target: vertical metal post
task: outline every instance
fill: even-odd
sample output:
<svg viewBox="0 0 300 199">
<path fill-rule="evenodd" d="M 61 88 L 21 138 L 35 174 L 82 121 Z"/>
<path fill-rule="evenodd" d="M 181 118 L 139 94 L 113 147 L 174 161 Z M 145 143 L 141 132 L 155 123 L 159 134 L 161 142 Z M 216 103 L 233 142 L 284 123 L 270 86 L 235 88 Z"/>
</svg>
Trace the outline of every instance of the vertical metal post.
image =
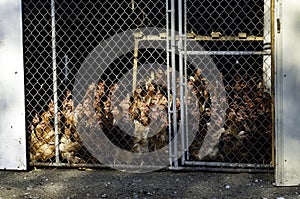
<svg viewBox="0 0 300 199">
<path fill-rule="evenodd" d="M 271 0 L 264 0 L 264 34 L 263 32 L 264 40 L 264 51 L 271 51 L 271 11 Z M 263 62 L 263 78 L 264 84 L 268 91 L 269 93 L 271 90 L 272 85 L 271 78 L 271 67 L 270 69 L 271 63 L 271 57 L 268 52 L 267 55 L 264 55 Z"/>
<path fill-rule="evenodd" d="M 169 14 L 170 12 L 168 0 L 166 0 L 166 40 L 167 58 L 166 56 L 167 62 L 167 86 L 168 102 L 170 102 L 170 90 L 169 90 L 171 86 L 170 85 L 170 55 L 169 57 L 170 50 L 170 46 L 169 41 L 170 43 L 169 36 L 170 33 L 169 28 L 169 24 L 170 26 L 169 19 Z M 168 103 L 168 115 L 169 133 L 169 142 L 170 144 L 172 140 L 172 136 L 171 119 L 171 110 L 170 103 Z M 173 163 L 173 161 L 172 146 L 173 145 L 169 144 L 169 161 L 171 167 Z"/>
<path fill-rule="evenodd" d="M 272 161 L 271 163 L 274 168 L 275 164 L 275 137 L 274 124 L 275 119 L 274 100 L 274 47 L 274 0 L 264 0 L 264 46 L 265 50 L 271 51 L 271 57 L 268 52 L 264 57 L 263 62 L 263 78 L 264 84 L 268 90 L 268 91 L 271 95 L 273 103 L 272 104 Z"/>
<path fill-rule="evenodd" d="M 275 181 L 276 185 L 282 185 L 285 183 L 284 178 L 284 157 L 284 134 L 286 134 L 283 128 L 284 122 L 283 124 L 284 118 L 284 105 L 283 101 L 284 95 L 283 97 L 284 91 L 283 84 L 284 70 L 283 65 L 284 67 L 283 52 L 283 35 L 277 32 L 276 35 L 274 31 L 273 36 L 275 40 L 274 49 L 274 55 L 276 52 L 276 56 L 274 56 L 274 65 L 276 72 L 274 75 L 275 99 L 274 97 L 275 110 L 274 114 L 276 118 L 274 118 L 275 122 L 274 127 L 274 131 L 276 132 L 275 139 L 275 148 L 276 152 L 275 161 Z M 279 26 L 278 22 L 284 18 L 281 13 L 283 8 L 281 0 L 278 0 L 274 6 L 275 11 L 274 22 L 274 26 L 277 27 Z"/>
<path fill-rule="evenodd" d="M 181 161 L 182 165 L 184 164 L 185 160 L 185 151 L 186 153 L 185 144 L 185 120 L 185 116 L 184 111 L 185 111 L 184 92 L 184 88 L 183 75 L 184 77 L 183 70 L 184 65 L 183 62 L 183 54 L 181 53 L 183 50 L 183 33 L 182 14 L 182 0 L 178 0 L 178 18 L 179 38 L 178 44 L 179 58 L 179 76 L 180 96 L 180 120 L 181 140 L 181 149 L 182 154 Z"/>
<path fill-rule="evenodd" d="M 52 59 L 53 79 L 53 90 L 54 110 L 54 121 L 55 141 L 55 157 L 56 163 L 59 163 L 59 138 L 58 119 L 58 105 L 57 86 L 57 75 L 56 56 L 56 42 L 55 17 L 55 0 L 51 0 L 51 20 L 52 36 L 51 41 L 52 39 Z"/>
<path fill-rule="evenodd" d="M 171 54 L 172 74 L 172 105 L 173 121 L 174 145 L 174 166 L 177 167 L 178 167 L 178 149 L 177 130 L 177 119 L 176 100 L 176 61 L 175 57 L 176 49 L 176 43 L 175 24 L 175 0 L 171 0 Z"/>
<path fill-rule="evenodd" d="M 188 121 L 189 123 L 188 116 L 188 106 L 187 101 L 188 91 L 187 87 L 188 83 L 187 64 L 187 35 L 186 37 L 187 31 L 187 0 L 184 0 L 184 36 L 184 65 L 185 83 L 185 94 L 184 98 L 185 102 L 185 125 L 185 133 L 186 139 L 185 137 L 186 144 L 185 142 L 187 152 L 186 155 L 187 160 L 189 160 L 189 149 L 188 151 L 189 143 L 189 136 Z"/>
<path fill-rule="evenodd" d="M 167 51 L 167 76 L 168 92 L 168 102 L 170 102 L 171 101 L 170 96 L 171 81 L 170 78 L 170 51 L 171 53 L 170 46 L 170 31 L 169 27 L 170 27 L 169 15 L 171 12 L 171 10 L 169 8 L 169 0 L 166 0 L 166 11 L 167 17 L 166 15 L 167 25 L 166 32 L 167 36 L 166 39 L 167 47 L 166 45 Z M 170 103 L 168 103 L 168 115 L 169 133 L 169 143 L 173 142 L 172 141 L 172 135 L 171 118 L 172 116 Z M 169 144 L 169 156 L 170 166 L 174 165 L 173 164 L 173 149 L 171 144 Z"/>
<path fill-rule="evenodd" d="M 272 167 L 275 167 L 275 29 L 274 31 L 275 23 L 275 0 L 271 0 L 271 86 L 272 107 Z"/>
</svg>

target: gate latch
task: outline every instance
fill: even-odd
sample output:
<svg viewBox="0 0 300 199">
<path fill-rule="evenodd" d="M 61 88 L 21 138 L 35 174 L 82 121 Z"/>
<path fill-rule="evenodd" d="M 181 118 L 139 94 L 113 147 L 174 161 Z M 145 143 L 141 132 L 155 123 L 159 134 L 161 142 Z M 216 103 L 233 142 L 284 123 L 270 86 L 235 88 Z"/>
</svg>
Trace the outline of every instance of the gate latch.
<svg viewBox="0 0 300 199">
<path fill-rule="evenodd" d="M 277 33 L 280 33 L 281 29 L 281 25 L 280 18 L 277 18 Z"/>
</svg>

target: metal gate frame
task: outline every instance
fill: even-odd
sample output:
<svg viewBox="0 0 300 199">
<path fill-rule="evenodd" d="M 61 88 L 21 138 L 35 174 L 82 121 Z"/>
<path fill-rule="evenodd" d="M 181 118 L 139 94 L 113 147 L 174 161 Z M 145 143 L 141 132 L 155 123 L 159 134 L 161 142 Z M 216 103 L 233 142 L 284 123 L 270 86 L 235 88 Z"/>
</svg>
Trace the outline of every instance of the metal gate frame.
<svg viewBox="0 0 300 199">
<path fill-rule="evenodd" d="M 184 169 L 211 170 L 234 169 L 234 171 L 239 171 L 239 169 L 244 169 L 258 171 L 258 169 L 267 169 L 272 168 L 272 165 L 258 164 L 233 163 L 189 161 L 188 141 L 189 130 L 187 124 L 189 121 L 186 99 L 184 98 L 187 88 L 187 81 L 185 77 L 187 76 L 187 56 L 192 55 L 263 55 L 267 58 L 268 62 L 272 62 L 272 54 L 271 45 L 272 47 L 271 34 L 263 37 L 249 36 L 220 36 L 213 40 L 229 40 L 252 41 L 264 41 L 264 50 L 259 52 L 253 51 L 187 51 L 187 41 L 210 41 L 214 38 L 207 36 L 197 35 L 191 34 L 187 32 L 187 0 L 177 0 L 178 11 L 176 8 L 176 0 L 166 1 L 166 32 L 158 36 L 147 36 L 147 39 L 160 40 L 166 41 L 168 86 L 168 101 L 176 105 L 176 85 L 177 87 L 175 70 L 171 70 L 171 75 L 170 72 L 171 66 L 176 66 L 175 56 L 178 54 L 179 58 L 179 77 L 181 118 L 180 123 L 181 136 L 174 140 L 173 144 L 169 146 L 169 158 L 170 168 L 175 170 Z M 55 138 L 55 144 L 56 148 L 55 153 L 55 163 L 37 163 L 31 164 L 36 166 L 40 165 L 53 166 L 101 166 L 99 165 L 77 164 L 76 165 L 60 163 L 59 156 L 59 143 L 58 120 L 58 110 L 56 53 L 55 6 L 55 0 L 51 0 L 52 48 L 52 59 L 53 83 L 54 98 L 53 96 L 55 117 L 54 116 Z M 169 124 L 172 125 L 175 132 L 171 132 L 171 128 L 169 128 L 169 137 L 173 133 L 178 136 L 177 128 L 178 124 L 177 120 L 171 120 L 172 117 L 176 118 L 177 107 L 168 105 L 168 112 Z M 265 11 L 272 11 L 264 16 L 271 16 L 273 9 L 273 0 L 265 0 Z M 273 74 L 266 74 L 265 84 L 269 86 L 270 92 L 274 92 L 272 82 L 268 81 L 268 77 L 273 77 Z M 179 33 L 177 36 L 175 31 L 176 23 L 176 13 L 178 13 L 178 18 L 183 20 L 178 20 Z M 274 27 L 268 26 L 264 26 L 264 32 L 272 32 Z M 265 24 L 274 19 L 264 18 Z M 134 57 L 134 68 L 137 64 L 137 57 Z M 180 157 L 178 153 L 183 153 L 184 155 Z M 173 95 L 170 99 L 170 91 Z M 264 71 L 267 66 L 263 65 Z M 133 56 L 138 56 L 135 52 Z M 179 141 L 181 144 L 179 147 Z M 274 157 L 273 162 L 274 165 Z"/>
<path fill-rule="evenodd" d="M 264 0 L 264 37 L 252 36 L 246 36 L 242 34 L 238 36 L 223 36 L 219 35 L 215 38 L 207 36 L 197 35 L 187 32 L 187 0 L 178 0 L 178 23 L 179 35 L 175 35 L 175 21 L 176 19 L 175 0 L 171 2 L 170 10 L 167 8 L 167 16 L 169 12 L 172 19 L 170 19 L 171 23 L 169 27 L 169 18 L 167 17 L 167 51 L 171 53 L 171 59 L 168 55 L 168 69 L 171 63 L 175 64 L 175 54 L 179 53 L 179 72 L 180 102 L 181 116 L 180 114 L 181 146 L 180 148 L 177 143 L 170 147 L 170 169 L 175 170 L 189 169 L 196 170 L 229 171 L 229 170 L 237 172 L 242 171 L 255 172 L 262 171 L 271 171 L 274 167 L 275 156 L 274 121 L 274 104 L 272 104 L 272 162 L 268 164 L 230 163 L 220 162 L 190 161 L 189 159 L 188 138 L 189 130 L 186 125 L 189 120 L 187 112 L 187 105 L 185 97 L 187 90 L 187 78 L 182 78 L 187 76 L 187 55 L 194 55 L 264 55 L 263 69 L 264 73 L 263 78 L 265 84 L 273 99 L 274 97 L 274 88 L 273 84 L 274 76 L 274 65 L 273 60 L 274 52 L 273 47 L 274 43 L 273 39 L 274 29 L 273 25 L 274 21 L 274 0 Z M 264 45 L 264 51 L 187 51 L 187 40 L 206 41 L 218 40 L 222 41 L 226 40 L 253 41 L 263 41 Z M 172 92 L 176 93 L 175 73 L 172 73 Z M 169 111 L 169 116 L 176 114 L 176 107 Z M 174 133 L 177 134 L 177 123 L 176 120 L 172 122 L 174 129 L 176 129 Z M 182 157 L 178 157 L 178 151 L 182 151 L 184 155 Z M 176 95 L 173 95 L 172 102 L 176 104 Z M 271 66 L 271 70 L 268 70 L 268 66 Z M 169 38 L 169 34 L 168 27 L 171 33 Z M 177 46 L 178 52 L 175 50 Z M 166 2 L 168 6 L 168 0 Z"/>
</svg>

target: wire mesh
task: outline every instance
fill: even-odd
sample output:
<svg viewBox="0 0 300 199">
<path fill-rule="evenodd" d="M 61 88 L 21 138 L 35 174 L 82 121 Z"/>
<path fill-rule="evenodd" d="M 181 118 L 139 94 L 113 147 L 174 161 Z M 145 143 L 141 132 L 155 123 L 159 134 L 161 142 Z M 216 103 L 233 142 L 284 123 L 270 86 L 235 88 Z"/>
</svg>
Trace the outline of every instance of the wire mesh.
<svg viewBox="0 0 300 199">
<path fill-rule="evenodd" d="M 190 147 L 191 159 L 198 160 L 204 160 L 228 162 L 267 164 L 271 163 L 272 133 L 271 96 L 264 86 L 262 75 L 262 66 L 263 56 L 214 56 L 215 64 L 221 67 L 222 80 L 226 91 L 226 98 L 223 99 L 227 104 L 226 112 L 223 131 L 219 135 L 219 141 L 215 152 L 202 159 L 198 159 L 198 153 L 204 138 L 207 134 L 207 126 L 210 122 L 211 100 L 214 96 L 210 95 L 209 89 L 207 86 L 207 81 L 205 77 L 196 75 L 190 77 L 189 85 L 198 97 L 202 121 L 199 122 L 199 133 Z M 225 68 L 226 64 L 231 68 Z M 219 97 L 217 94 L 215 97 Z M 193 59 L 198 59 L 194 57 Z M 198 67 L 198 72 L 200 71 Z"/>
<path fill-rule="evenodd" d="M 85 138 L 92 142 L 87 147 L 82 139 L 85 135 L 86 129 L 90 129 L 96 125 L 103 131 L 112 143 L 124 150 L 135 153 L 149 152 L 161 147 L 168 143 L 167 119 L 165 111 L 167 93 L 166 76 L 166 53 L 164 52 L 165 44 L 154 41 L 149 44 L 140 43 L 137 51 L 139 68 L 137 72 L 136 88 L 128 87 L 132 80 L 132 72 L 134 52 L 134 46 L 123 54 L 112 60 L 102 73 L 98 71 L 98 73 L 82 66 L 87 58 L 97 47 L 102 42 L 113 36 L 131 29 L 135 29 L 134 33 L 145 27 L 164 28 L 166 23 L 165 18 L 165 2 L 143 1 L 133 2 L 107 1 L 98 2 L 88 1 L 84 2 L 64 1 L 55 1 L 56 54 L 55 58 L 56 64 L 59 125 L 59 159 L 60 163 L 83 164 L 100 164 L 99 160 L 93 156 L 100 151 L 90 151 L 91 146 L 103 145 L 96 135 L 89 134 L 90 138 Z M 54 128 L 53 76 L 53 71 L 51 66 L 53 62 L 51 41 L 51 9 L 54 5 L 31 1 L 23 2 L 24 24 L 24 43 L 26 76 L 28 133 L 28 137 L 30 145 L 30 158 L 31 162 L 57 163 L 55 159 L 56 146 Z M 82 88 L 74 87 L 79 72 L 88 78 L 83 83 Z M 127 48 L 124 38 L 119 41 L 112 41 L 110 48 Z M 74 93 L 79 90 L 87 91 L 79 94 L 83 101 L 74 100 Z M 159 133 L 146 139 L 147 134 L 157 131 Z M 130 40 L 134 39 L 134 34 L 124 35 Z M 159 117 L 162 122 L 158 122 L 159 128 L 153 123 Z M 124 132 L 127 127 L 134 132 L 128 134 Z M 88 79 L 94 79 L 98 74 L 97 81 L 90 83 Z M 99 60 L 94 60 L 90 65 L 97 64 Z M 152 117 L 151 130 L 149 130 L 150 121 Z M 163 109 L 157 112 L 157 116 L 154 109 Z M 104 59 L 111 57 L 108 53 Z M 153 115 L 149 116 L 149 109 Z M 118 126 L 121 122 L 123 127 Z"/>
<path fill-rule="evenodd" d="M 162 156 L 172 156 L 170 163 L 180 157 L 179 153 L 184 153 L 182 165 L 189 164 L 184 162 L 211 162 L 269 164 L 272 160 L 272 131 L 271 60 L 270 49 L 271 19 L 267 17 L 271 12 L 269 2 L 261 0 L 246 0 L 238 1 L 222 0 L 187 1 L 183 8 L 178 10 L 178 1 L 174 5 L 174 16 L 169 13 L 171 2 L 159 1 L 79 1 L 63 0 L 55 2 L 55 35 L 57 86 L 58 103 L 54 104 L 52 40 L 51 11 L 53 7 L 50 2 L 30 1 L 23 1 L 25 73 L 28 138 L 30 150 L 30 160 L 33 165 L 47 164 L 56 166 L 62 163 L 78 165 L 98 165 L 108 162 L 118 165 L 126 164 L 137 165 L 144 164 L 141 160 L 127 158 L 126 161 L 110 159 L 113 152 L 106 142 L 99 138 L 98 130 L 103 132 L 110 142 L 119 149 L 135 154 L 152 153 L 168 145 L 181 125 L 186 127 L 188 123 L 195 123 L 195 118 L 188 118 L 190 95 L 197 98 L 198 113 L 201 117 L 196 123 L 196 137 L 188 143 L 188 135 L 183 133 L 183 140 L 176 142 Z M 220 108 L 226 103 L 225 116 L 217 142 L 212 153 L 204 157 L 199 155 L 205 139 L 208 135 L 207 127 L 219 118 L 211 118 L 212 106 L 217 103 Z M 208 80 L 222 81 L 225 91 L 225 97 L 221 98 L 209 86 Z M 55 144 L 54 108 L 57 104 L 58 112 L 58 130 L 59 142 Z M 169 78 L 172 71 L 182 70 L 184 76 L 181 80 Z M 219 77 L 213 77 L 207 65 L 215 65 L 220 73 Z M 165 49 L 169 41 L 176 55 L 172 58 L 170 49 Z M 150 159 L 152 166 L 159 166 L 163 161 Z M 210 55 L 211 60 L 206 62 L 200 52 Z M 174 23 L 172 29 L 177 32 L 171 38 L 171 25 L 172 19 Z M 99 45 L 104 48 L 104 55 L 97 52 Z M 109 63 L 104 67 L 98 67 L 99 63 Z M 184 65 L 180 65 L 180 59 L 184 59 Z M 168 58 L 172 69 L 168 68 Z M 186 115 L 178 113 L 186 110 Z M 158 36 L 153 39 L 147 35 Z M 201 47 L 201 51 L 192 44 Z M 181 32 L 180 21 L 183 26 Z M 117 53 L 124 50 L 124 54 Z M 176 114 L 169 114 L 175 110 Z"/>
<path fill-rule="evenodd" d="M 190 78 L 188 82 L 188 88 L 193 90 L 198 99 L 201 116 L 199 123 L 199 130 L 195 139 L 189 148 L 188 164 L 194 161 L 209 162 L 215 162 L 215 166 L 221 165 L 216 162 L 230 163 L 253 164 L 253 165 L 262 164 L 269 165 L 272 161 L 272 96 L 270 95 L 271 85 L 271 57 L 270 48 L 271 44 L 270 37 L 271 32 L 270 23 L 270 8 L 269 1 L 253 0 L 255 1 L 187 1 L 187 22 L 186 27 L 190 37 L 198 41 L 203 48 L 204 53 L 192 52 L 197 50 L 187 42 L 187 51 L 191 52 L 189 56 L 191 61 L 187 63 L 187 69 L 189 70 Z M 214 149 L 208 154 L 205 157 L 201 156 L 201 147 L 208 151 L 208 147 L 204 146 L 204 140 L 209 138 L 211 132 L 207 130 L 212 121 L 211 114 L 212 111 L 219 111 L 212 109 L 212 100 L 215 98 L 221 98 L 220 94 L 211 92 L 212 89 L 208 87 L 208 81 L 221 80 L 227 96 L 220 100 L 227 102 L 227 106 L 225 110 L 225 118 L 223 122 L 223 127 L 216 135 L 217 144 L 210 147 Z M 217 67 L 220 72 L 220 77 L 211 78 L 210 65 Z M 203 66 L 203 55 L 209 54 L 213 62 Z M 198 63 L 198 66 L 192 63 Z"/>
</svg>

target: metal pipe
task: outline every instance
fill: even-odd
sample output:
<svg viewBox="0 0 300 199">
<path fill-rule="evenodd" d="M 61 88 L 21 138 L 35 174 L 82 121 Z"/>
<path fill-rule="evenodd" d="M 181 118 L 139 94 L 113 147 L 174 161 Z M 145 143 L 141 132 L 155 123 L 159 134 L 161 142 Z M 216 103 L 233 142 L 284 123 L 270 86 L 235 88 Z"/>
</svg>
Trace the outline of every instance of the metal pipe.
<svg viewBox="0 0 300 199">
<path fill-rule="evenodd" d="M 171 54 L 172 74 L 172 99 L 173 119 L 173 129 L 174 137 L 173 141 L 174 145 L 174 155 L 175 157 L 174 162 L 174 166 L 177 167 L 178 165 L 178 149 L 177 130 L 177 119 L 176 100 L 176 61 L 175 57 L 176 49 L 176 43 L 175 24 L 175 0 L 171 0 Z"/>
<path fill-rule="evenodd" d="M 195 166 L 199 166 L 222 167 L 242 168 L 272 168 L 271 165 L 267 164 L 262 164 L 244 163 L 234 163 L 216 162 L 208 162 L 190 161 L 186 161 L 185 164 L 188 165 Z"/>
<path fill-rule="evenodd" d="M 87 168 L 92 167 L 107 168 L 107 166 L 106 165 L 98 164 L 81 163 L 64 163 L 58 162 L 60 163 L 50 162 L 30 162 L 29 164 L 30 166 L 43 167 L 43 166 L 48 167 L 83 167 Z"/>
<path fill-rule="evenodd" d="M 124 164 L 124 165 L 113 164 L 109 164 L 105 165 L 98 163 L 99 164 L 83 163 L 66 163 L 44 162 L 32 162 L 31 161 L 30 166 L 38 166 L 43 167 L 41 166 L 50 167 L 73 167 L 96 168 L 107 168 L 128 169 L 138 169 L 142 168 L 157 169 L 162 169 L 162 167 L 161 166 L 149 165 L 142 165 L 144 166 L 136 165 L 128 165 Z"/>
<path fill-rule="evenodd" d="M 51 0 L 51 15 L 52 39 L 51 37 L 52 45 L 52 60 L 53 80 L 53 87 L 54 113 L 54 121 L 55 141 L 55 157 L 56 163 L 59 163 L 59 137 L 58 118 L 58 104 L 57 85 L 57 75 L 56 56 L 56 37 L 55 22 L 56 24 L 55 17 L 55 0 Z"/>
<path fill-rule="evenodd" d="M 202 167 L 179 167 L 173 168 L 175 167 L 169 167 L 170 170 L 181 171 L 200 171 L 217 172 L 224 172 L 228 173 L 229 172 L 236 173 L 240 173 L 244 172 L 249 173 L 272 173 L 275 171 L 272 169 L 261 169 L 237 168 L 218 168 L 212 167 L 214 168 Z"/>
<path fill-rule="evenodd" d="M 189 120 L 188 115 L 188 107 L 187 100 L 186 96 L 188 96 L 188 91 L 187 87 L 188 83 L 187 64 L 187 35 L 186 37 L 187 31 L 187 0 L 184 0 L 184 37 L 184 65 L 185 83 L 186 86 L 185 91 L 185 99 L 184 97 L 185 103 L 185 134 L 186 138 L 185 139 L 186 143 L 186 148 L 187 152 L 186 155 L 186 159 L 189 160 L 189 148 L 188 150 L 189 144 L 189 133 L 188 124 Z"/>
<path fill-rule="evenodd" d="M 169 8 L 169 4 L 168 1 L 170 0 L 166 0 L 166 45 L 167 53 L 166 51 L 167 67 L 167 86 L 168 102 L 170 102 L 170 69 L 169 71 L 170 65 L 170 58 L 169 54 L 170 52 L 170 48 L 169 41 L 170 43 L 169 36 L 169 12 L 170 12 Z M 168 103 L 168 114 L 169 136 L 169 161 L 170 167 L 173 163 L 172 146 L 170 143 L 172 142 L 172 136 L 171 119 L 171 112 L 170 103 Z"/>
<path fill-rule="evenodd" d="M 275 5 L 274 0 L 271 0 L 271 88 L 272 106 L 272 163 L 272 167 L 275 167 L 275 101 L 275 77 L 275 59 L 274 61 L 275 53 L 275 29 L 274 31 L 275 23 L 275 15 L 274 17 L 275 9 Z"/>
<path fill-rule="evenodd" d="M 268 55 L 270 54 L 264 51 L 187 51 L 185 52 L 189 55 L 224 55 L 222 56 L 229 55 Z"/>
<path fill-rule="evenodd" d="M 127 168 L 132 169 L 136 169 L 139 167 L 135 165 L 106 165 L 98 164 L 78 163 L 54 163 L 36 162 L 32 162 L 28 165 L 32 166 L 41 167 L 56 167 L 77 168 L 99 168 L 103 169 L 118 168 L 123 169 Z M 231 168 L 205 167 L 198 167 L 189 166 L 185 167 L 168 167 L 167 169 L 175 171 L 202 171 L 223 172 L 232 172 L 236 173 L 245 172 L 250 173 L 269 172 L 274 172 L 274 170 L 270 168 L 259 168 L 261 169 L 254 168 L 256 169 L 248 168 Z M 144 165 L 143 168 L 158 169 L 162 169 L 161 167 L 151 166 Z"/>
<path fill-rule="evenodd" d="M 184 65 L 183 64 L 183 55 L 185 54 L 179 53 L 179 76 L 180 96 L 180 116 L 181 142 L 181 154 L 182 152 L 181 161 L 182 165 L 184 164 L 185 160 L 185 156 L 184 154 L 186 150 L 185 147 L 185 124 L 185 120 L 184 115 L 185 117 L 184 110 L 185 112 L 184 94 L 183 69 Z M 179 52 L 183 52 L 183 38 L 182 40 L 183 35 L 182 14 L 182 0 L 178 0 L 178 23 L 179 33 L 178 50 Z"/>
<path fill-rule="evenodd" d="M 132 169 L 136 169 L 139 167 L 135 165 L 106 165 L 98 164 L 78 163 L 54 163 L 36 162 L 32 162 L 28 164 L 31 166 L 42 167 L 56 167 L 77 168 L 99 168 L 103 169 L 118 168 L 122 169 L 121 168 L 125 169 L 126 168 Z M 260 169 L 254 168 L 256 169 L 250 168 L 233 168 L 227 167 L 229 168 L 207 167 L 198 167 L 189 166 L 185 167 L 168 167 L 167 169 L 175 171 L 202 171 L 223 172 L 232 172 L 236 173 L 245 172 L 250 173 L 269 172 L 273 172 L 275 171 L 271 168 L 258 168 Z M 154 169 L 152 168 L 158 169 L 162 169 L 161 167 L 151 166 L 144 165 L 143 168 L 149 168 Z"/>
<path fill-rule="evenodd" d="M 240 41 L 244 42 L 248 41 L 255 41 L 259 42 L 264 41 L 264 37 L 251 36 L 245 37 L 247 38 L 242 39 L 236 36 L 222 36 L 216 39 L 211 37 L 212 36 L 194 35 L 191 37 L 190 33 L 186 33 L 185 31 L 187 38 L 187 40 L 190 41 L 215 41 L 213 42 L 220 41 Z M 147 41 L 153 40 L 157 40 L 157 41 L 161 40 L 165 40 L 166 39 L 159 36 L 161 35 L 145 35 L 139 40 L 149 40 Z M 176 36 L 176 40 L 179 40 L 178 35 Z"/>
</svg>

